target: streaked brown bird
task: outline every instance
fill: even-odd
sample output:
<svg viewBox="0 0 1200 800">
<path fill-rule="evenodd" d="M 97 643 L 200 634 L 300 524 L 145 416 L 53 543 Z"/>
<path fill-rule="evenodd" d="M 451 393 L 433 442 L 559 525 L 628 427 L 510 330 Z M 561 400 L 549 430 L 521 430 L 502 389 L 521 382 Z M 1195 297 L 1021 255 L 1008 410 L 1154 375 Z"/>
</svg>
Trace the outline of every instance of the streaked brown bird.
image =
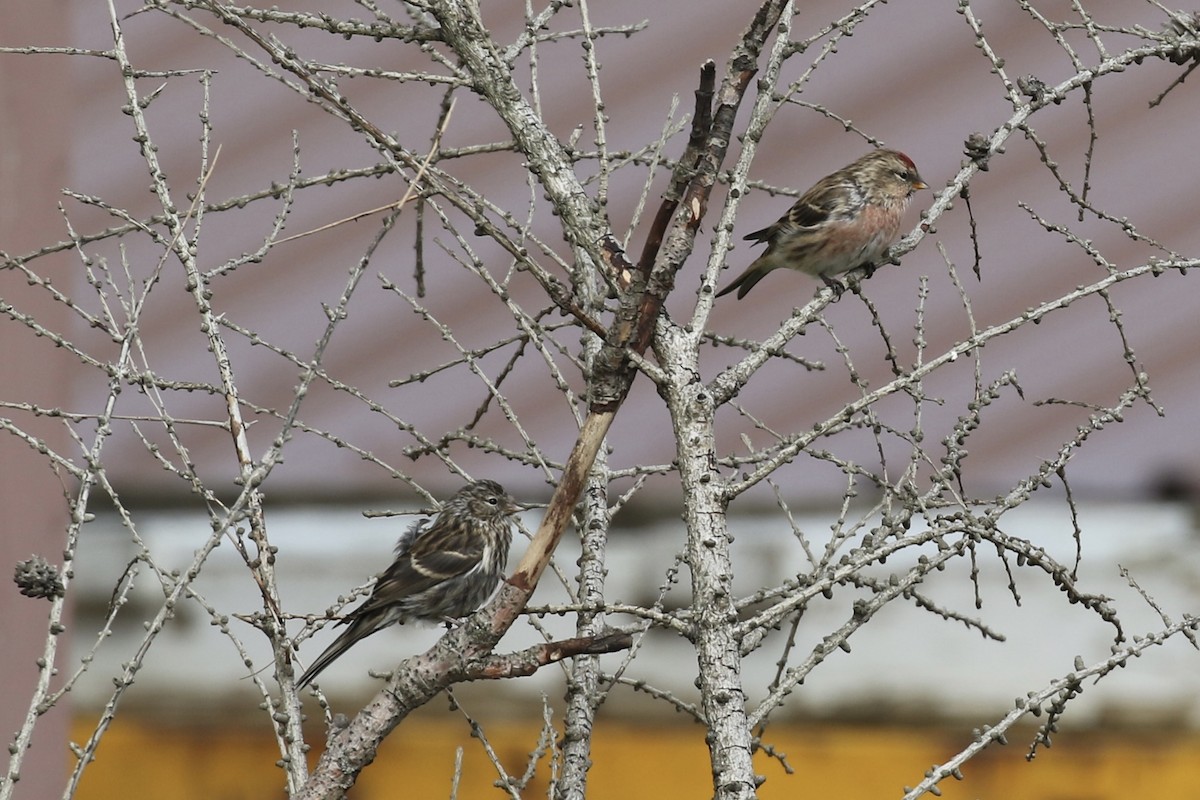
<svg viewBox="0 0 1200 800">
<path fill-rule="evenodd" d="M 489 598 L 503 576 L 512 538 L 511 515 L 521 508 L 496 481 L 482 480 L 467 484 L 446 501 L 434 520 L 415 523 L 398 539 L 393 563 L 378 577 L 370 597 L 336 624 L 349 626 L 300 677 L 297 688 L 303 688 L 358 641 L 392 625 L 414 620 L 431 623 L 447 622 L 474 612 Z"/>
<path fill-rule="evenodd" d="M 879 149 L 865 155 L 849 165 L 823 178 L 802 195 L 784 216 L 771 226 L 747 235 L 744 239 L 767 243 L 767 249 L 738 277 L 718 293 L 717 298 L 737 289 L 737 298 L 742 298 L 768 273 L 779 268 L 787 268 L 818 277 L 840 297 L 846 286 L 833 277 L 861 266 L 876 267 L 898 235 L 902 216 L 913 193 L 927 187 L 910 157 L 895 150 Z"/>
</svg>

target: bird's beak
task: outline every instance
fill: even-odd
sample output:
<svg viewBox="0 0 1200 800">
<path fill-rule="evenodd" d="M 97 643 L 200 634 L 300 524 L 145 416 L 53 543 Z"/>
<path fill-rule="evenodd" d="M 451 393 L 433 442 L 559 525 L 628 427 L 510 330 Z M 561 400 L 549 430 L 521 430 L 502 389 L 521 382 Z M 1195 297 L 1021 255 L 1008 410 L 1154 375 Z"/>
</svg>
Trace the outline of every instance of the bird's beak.
<svg viewBox="0 0 1200 800">
<path fill-rule="evenodd" d="M 917 178 L 910 184 L 913 190 L 921 190 L 929 188 L 925 182 L 919 178 Z"/>
<path fill-rule="evenodd" d="M 505 511 L 506 514 L 511 515 L 524 510 L 526 508 L 521 504 L 511 500 L 507 505 Z"/>
</svg>

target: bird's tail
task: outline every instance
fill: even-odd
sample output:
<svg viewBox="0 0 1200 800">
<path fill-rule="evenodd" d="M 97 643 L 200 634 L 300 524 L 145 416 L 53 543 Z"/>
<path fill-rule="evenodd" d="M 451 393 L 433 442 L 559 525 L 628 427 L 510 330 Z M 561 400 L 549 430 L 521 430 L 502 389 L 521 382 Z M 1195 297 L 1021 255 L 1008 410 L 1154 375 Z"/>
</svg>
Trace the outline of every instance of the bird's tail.
<svg viewBox="0 0 1200 800">
<path fill-rule="evenodd" d="M 361 617 L 352 621 L 347 629 L 339 635 L 335 641 L 310 665 L 300 678 L 297 684 L 297 690 L 303 689 L 334 661 L 361 639 L 375 632 L 380 628 L 371 625 L 369 620 Z"/>
<path fill-rule="evenodd" d="M 742 298 L 766 275 L 768 270 L 759 269 L 759 264 L 757 260 L 733 281 L 714 296 L 718 298 L 736 290 L 738 299 Z"/>
</svg>

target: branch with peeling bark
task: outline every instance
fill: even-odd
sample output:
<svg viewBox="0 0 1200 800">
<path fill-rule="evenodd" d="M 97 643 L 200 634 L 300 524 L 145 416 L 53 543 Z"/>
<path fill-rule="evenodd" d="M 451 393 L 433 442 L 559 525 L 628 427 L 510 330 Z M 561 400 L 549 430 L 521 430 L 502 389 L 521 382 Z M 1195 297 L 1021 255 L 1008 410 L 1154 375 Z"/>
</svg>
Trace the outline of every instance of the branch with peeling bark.
<svg viewBox="0 0 1200 800">
<path fill-rule="evenodd" d="M 476 670 L 467 676 L 467 680 L 478 679 L 495 679 L 533 675 L 541 667 L 580 655 L 598 655 L 625 650 L 632 646 L 633 640 L 632 634 L 616 632 L 600 636 L 581 637 L 540 644 L 520 652 L 501 656 L 493 655 L 477 666 Z"/>
<path fill-rule="evenodd" d="M 694 127 L 708 125 L 711 115 L 697 113 L 685 163 L 695 164 L 695 169 L 679 168 L 653 225 L 637 269 L 626 270 L 631 278 L 592 374 L 590 408 L 543 519 L 514 574 L 502 586 L 495 599 L 459 627 L 447 633 L 432 649 L 401 664 L 390 683 L 345 727 L 332 734 L 317 767 L 297 798 L 333 798 L 342 796 L 372 759 L 379 744 L 407 715 L 456 682 L 491 676 L 479 673 L 481 663 L 500 671 L 522 663 L 532 672 L 538 666 L 576 654 L 613 651 L 629 646 L 630 638 L 624 634 L 545 645 L 515 656 L 492 657 L 488 655 L 525 607 L 573 515 L 589 471 L 636 374 L 629 361 L 629 353 L 644 355 L 666 296 L 691 248 L 725 148 L 711 141 L 711 130 Z M 698 99 L 711 96 L 714 72 L 710 63 L 704 67 Z M 666 257 L 660 257 L 661 242 L 671 241 Z"/>
<path fill-rule="evenodd" d="M 619 272 L 630 277 L 628 288 L 621 295 L 617 317 L 605 334 L 606 343 L 593 371 L 591 406 L 544 517 L 518 567 L 490 604 L 445 636 L 428 652 L 408 659 L 397 670 L 387 689 L 379 693 L 349 724 L 332 735 L 317 767 L 297 798 L 337 798 L 354 783 L 359 771 L 370 763 L 381 740 L 411 712 L 454 683 L 486 676 L 478 671 L 481 661 L 492 670 L 529 669 L 580 653 L 610 652 L 630 645 L 626 634 L 545 645 L 523 654 L 491 658 L 489 654 L 523 609 L 572 517 L 590 469 L 619 408 L 627 395 L 637 372 L 629 364 L 629 353 L 644 354 L 675 275 L 689 253 L 714 179 L 716 159 L 702 157 L 713 150 L 709 130 L 694 128 L 688 156 L 701 169 L 678 172 L 660 210 L 637 269 L 621 266 Z M 698 97 L 711 96 L 713 68 L 706 64 Z M 659 258 L 659 250 L 673 219 L 672 246 L 668 258 Z M 698 113 L 695 124 L 706 125 L 711 115 Z M 609 264 L 624 263 L 605 248 Z M 525 121 L 519 116 L 505 121 L 514 126 Z M 679 198 L 690 198 L 679 215 Z M 611 244 L 615 239 L 599 238 L 594 241 Z M 496 108 L 504 118 L 506 106 Z"/>
<path fill-rule="evenodd" d="M 441 639 L 432 649 L 401 664 L 388 686 L 347 725 L 333 734 L 313 775 L 298 798 L 338 797 L 353 784 L 359 771 L 370 763 L 381 740 L 411 712 L 454 683 L 478 678 L 531 673 L 541 666 L 575 654 L 609 652 L 630 646 L 625 634 L 547 644 L 511 656 L 491 656 L 492 650 L 523 610 L 572 518 L 587 477 L 618 409 L 626 398 L 637 372 L 633 361 L 648 350 L 666 297 L 674 286 L 676 275 L 691 252 L 720 166 L 726 155 L 734 116 L 755 69 L 754 47 L 745 47 L 731 61 L 713 110 L 716 70 L 710 61 L 702 67 L 689 143 L 672 176 L 636 267 L 629 263 L 600 210 L 585 193 L 563 149 L 517 89 L 489 41 L 473 6 L 446 0 L 430 7 L 439 20 L 447 43 L 459 55 L 474 84 L 513 133 L 561 219 L 565 237 L 601 268 L 607 283 L 620 289 L 614 319 L 603 335 L 604 344 L 593 366 L 589 388 L 589 411 L 541 523 L 517 569 L 490 604 Z M 768 2 L 746 36 L 759 35 L 777 19 L 778 8 Z"/>
</svg>

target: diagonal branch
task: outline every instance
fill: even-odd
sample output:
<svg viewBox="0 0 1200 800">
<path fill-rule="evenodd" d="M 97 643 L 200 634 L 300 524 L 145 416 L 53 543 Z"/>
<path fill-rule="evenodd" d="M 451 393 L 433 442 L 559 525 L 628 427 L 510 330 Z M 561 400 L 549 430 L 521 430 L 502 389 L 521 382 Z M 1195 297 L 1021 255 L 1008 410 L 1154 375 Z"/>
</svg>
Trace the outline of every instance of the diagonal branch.
<svg viewBox="0 0 1200 800">
<path fill-rule="evenodd" d="M 471 678 L 521 613 L 572 517 L 589 472 L 617 412 L 628 393 L 636 373 L 629 355 L 641 356 L 648 349 L 666 297 L 674 284 L 674 277 L 690 253 L 720 164 L 726 153 L 737 105 L 755 70 L 752 57 L 731 61 L 732 76 L 723 85 L 725 94 L 716 114 L 696 113 L 691 139 L 660 208 L 637 269 L 627 263 L 614 239 L 609 243 L 607 229 L 569 187 L 574 179 L 558 141 L 528 132 L 537 126 L 524 125 L 522 136 L 535 138 L 521 145 L 545 148 L 540 155 L 560 158 L 552 172 L 559 195 L 552 197 L 568 231 L 573 220 L 601 237 L 597 241 L 605 254 L 595 263 L 605 263 L 623 278 L 619 307 L 592 372 L 590 408 L 542 521 L 517 568 L 492 601 L 455 630 L 450 631 L 428 652 L 408 659 L 397 670 L 387 689 L 379 693 L 348 725 L 333 734 L 315 770 L 297 798 L 337 798 L 354 784 L 359 771 L 372 761 L 379 743 L 410 713 L 453 684 Z M 449 16 L 443 23 L 449 44 L 466 48 L 479 69 L 494 67 L 496 55 L 483 43 L 487 38 L 474 14 L 455 15 L 462 7 L 449 1 L 438 8 Z M 510 94 L 494 91 L 498 111 L 511 127 L 521 127 L 527 106 Z M 715 72 L 711 64 L 704 65 L 697 101 L 703 110 L 712 94 Z M 588 251 L 578 229 L 568 235 L 578 247 Z M 719 122 L 723 135 L 715 136 L 711 123 Z M 473 31 L 478 37 L 460 38 Z M 767 14 L 763 23 L 774 24 Z"/>
</svg>

